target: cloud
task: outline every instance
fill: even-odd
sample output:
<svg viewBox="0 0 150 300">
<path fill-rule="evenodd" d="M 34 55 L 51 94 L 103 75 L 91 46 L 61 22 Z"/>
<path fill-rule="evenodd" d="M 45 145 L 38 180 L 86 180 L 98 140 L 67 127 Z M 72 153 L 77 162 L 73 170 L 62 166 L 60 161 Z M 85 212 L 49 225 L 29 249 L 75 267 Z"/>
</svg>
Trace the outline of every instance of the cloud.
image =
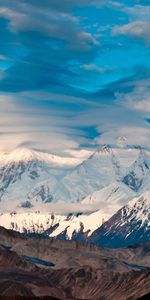
<svg viewBox="0 0 150 300">
<path fill-rule="evenodd" d="M 150 93 L 149 86 L 149 79 L 132 81 L 134 88 L 129 92 L 124 92 L 115 94 L 115 101 L 108 103 L 99 103 L 82 98 L 65 96 L 60 94 L 53 94 L 46 92 L 31 91 L 19 93 L 9 93 L 1 94 L 0 99 L 0 125 L 1 149 L 13 148 L 21 144 L 27 145 L 33 148 L 43 149 L 54 152 L 69 152 L 75 155 L 76 150 L 86 145 L 86 147 L 96 147 L 100 144 L 108 143 L 109 144 L 116 144 L 120 136 L 125 136 L 129 145 L 149 145 L 150 135 L 150 126 L 145 120 L 149 115 L 150 111 L 149 98 Z M 61 111 L 59 108 L 60 104 L 62 100 Z M 86 153 L 80 152 L 81 156 Z"/>
<path fill-rule="evenodd" d="M 107 144 L 116 145 L 118 140 L 118 137 L 122 137 L 122 136 L 126 138 L 126 144 L 134 146 L 146 146 L 150 147 L 150 128 L 147 128 L 135 126 L 128 126 L 119 128 L 119 126 L 118 126 L 112 130 L 109 131 L 104 133 L 101 138 L 97 139 L 97 142 L 103 144 Z"/>
<path fill-rule="evenodd" d="M 144 3 L 141 2 L 141 6 L 140 4 L 132 6 L 125 6 L 122 8 L 124 12 L 126 12 L 131 17 L 134 19 L 139 19 L 145 21 L 143 20 L 148 21 L 149 21 L 150 9 L 150 1 L 148 6 L 144 6 Z"/>
<path fill-rule="evenodd" d="M 120 35 L 126 35 L 132 37 L 143 39 L 150 45 L 150 32 L 149 30 L 150 26 L 150 22 L 148 21 L 142 21 L 138 20 L 140 21 L 135 21 L 124 25 L 122 26 L 117 26 L 112 30 L 112 34 L 115 36 Z"/>
<path fill-rule="evenodd" d="M 70 47 L 77 48 L 78 52 L 83 49 L 88 49 L 93 45 L 98 46 L 99 42 L 94 38 L 91 33 L 84 31 L 80 25 L 79 18 L 73 16 L 70 12 L 66 12 L 61 10 L 62 6 L 58 4 L 57 10 L 53 3 L 47 3 L 49 10 L 46 9 L 48 8 L 43 5 L 41 9 L 38 2 L 35 4 L 24 1 L 21 6 L 18 1 L 15 1 L 16 7 L 9 2 L 7 8 L 7 3 L 0 8 L 0 15 L 6 17 L 9 21 L 10 30 L 13 32 L 24 32 L 31 31 L 41 33 L 41 34 L 51 38 L 60 39 L 63 41 L 68 42 Z M 67 6 L 68 8 L 68 2 L 66 2 Z M 65 8 L 65 2 L 63 7 Z"/>
<path fill-rule="evenodd" d="M 85 65 L 81 65 L 80 68 L 87 71 L 92 71 L 96 72 L 100 74 L 104 74 L 108 72 L 112 72 L 110 71 L 114 70 L 114 67 L 108 66 L 100 67 L 94 64 L 83 64 Z"/>
<path fill-rule="evenodd" d="M 132 105 L 133 109 L 144 111 L 149 112 L 150 112 L 150 98 L 148 99 L 133 103 L 133 107 Z"/>
<path fill-rule="evenodd" d="M 100 134 L 100 136 L 95 138 L 95 144 L 107 144 L 116 145 L 118 141 L 118 138 L 122 136 L 126 138 L 129 145 L 133 145 L 150 146 L 150 125 L 145 121 L 149 118 L 150 112 L 150 79 L 149 78 L 145 79 L 137 79 L 131 82 L 129 81 L 122 83 L 120 91 L 123 92 L 115 92 L 115 98 L 113 103 L 104 104 L 99 106 L 99 108 L 87 111 L 82 114 L 82 122 L 88 122 L 88 116 L 89 114 L 92 121 L 93 119 L 93 123 L 97 124 L 97 130 Z M 116 84 L 116 88 L 119 87 L 119 83 Z"/>
<path fill-rule="evenodd" d="M 44 149 L 54 152 L 62 152 L 70 149 L 77 149 L 81 143 L 90 143 L 86 129 L 80 127 L 80 120 L 77 124 L 76 120 L 80 107 L 97 107 L 97 105 L 93 106 L 90 101 L 62 95 L 57 95 L 49 93 L 40 92 L 36 91 L 32 92 L 28 91 L 23 93 L 0 93 L 0 137 L 1 141 L 0 148 L 4 150 L 16 147 L 22 144 L 35 148 Z M 58 102 L 58 107 L 63 100 L 61 110 L 58 108 L 56 103 Z M 70 104 L 70 110 L 68 108 Z"/>
<path fill-rule="evenodd" d="M 138 83 L 131 93 L 124 94 L 118 93 L 116 93 L 116 97 L 117 101 L 121 103 L 128 108 L 132 110 L 136 110 L 139 111 L 144 112 L 145 115 L 149 115 L 150 111 L 150 82 L 148 79 L 147 81 L 147 85 L 142 85 L 142 84 L 138 86 Z"/>
<path fill-rule="evenodd" d="M 126 6 L 122 7 L 122 11 L 126 13 L 129 17 L 130 22 L 127 23 L 122 25 L 116 26 L 113 28 L 112 33 L 114 36 L 121 35 L 125 35 L 136 38 L 145 40 L 148 44 L 149 46 L 150 42 L 150 35 L 149 31 L 150 25 L 150 17 L 149 19 L 150 13 L 150 2 L 148 6 L 145 6 L 144 3 L 140 2 L 142 3 L 136 4 L 132 6 Z"/>
<path fill-rule="evenodd" d="M 78 2 L 74 1 L 60 1 L 45 1 L 41 6 L 41 1 L 21 1 L 16 0 L 12 1 L 6 1 L 0 3 L 0 25 L 2 29 L 1 36 L 3 42 L 0 49 L 0 53 L 1 57 L 7 56 L 7 70 L 5 76 L 1 82 L 1 90 L 15 92 L 29 90 L 36 90 L 40 85 L 40 89 L 45 88 L 49 88 L 54 91 L 62 88 L 64 93 L 73 93 L 70 83 L 77 74 L 70 69 L 70 62 L 74 60 L 78 63 L 83 63 L 90 62 L 96 54 L 100 46 L 99 40 L 92 32 L 88 31 L 82 23 L 82 17 L 75 15 L 73 11 L 73 7 L 84 5 L 85 1 Z M 87 4 L 89 6 L 90 0 Z"/>
<path fill-rule="evenodd" d="M 62 117 L 56 110 L 55 111 L 48 107 L 44 108 L 37 104 L 36 107 L 23 104 L 23 101 L 19 104 L 21 99 L 23 100 L 23 97 L 20 95 L 1 94 L 0 99 L 0 125 L 1 147 L 4 148 L 13 148 L 24 142 L 29 144 L 33 147 L 41 147 L 53 150 L 60 149 L 62 150 L 68 148 L 77 147 L 79 144 L 71 139 L 71 135 L 75 134 L 72 129 L 67 128 L 67 121 L 65 121 L 65 113 Z M 29 98 L 32 99 L 32 94 Z M 26 101 L 28 101 L 26 97 Z"/>
<path fill-rule="evenodd" d="M 81 0 L 35 0 L 0 0 L 0 26 L 1 30 L 0 61 L 0 129 L 1 147 L 12 148 L 20 144 L 24 144 L 32 147 L 61 152 L 69 151 L 75 155 L 75 151 L 80 151 L 82 147 L 96 147 L 100 143 L 115 143 L 119 135 L 127 136 L 129 141 L 132 142 L 130 131 L 133 135 L 136 128 L 140 135 L 135 138 L 134 143 L 145 143 L 148 139 L 149 124 L 145 120 L 149 113 L 149 83 L 147 79 L 149 75 L 149 50 L 144 43 L 131 43 L 127 36 L 137 37 L 149 41 L 149 33 L 146 28 L 149 20 L 146 8 L 135 5 L 126 6 L 119 1 Z M 111 36 L 109 31 L 114 27 L 113 33 Z M 103 34 L 99 35 L 99 29 L 103 30 Z M 147 111 L 143 110 L 145 105 L 148 107 Z M 76 154 L 82 156 L 85 152 Z"/>
</svg>

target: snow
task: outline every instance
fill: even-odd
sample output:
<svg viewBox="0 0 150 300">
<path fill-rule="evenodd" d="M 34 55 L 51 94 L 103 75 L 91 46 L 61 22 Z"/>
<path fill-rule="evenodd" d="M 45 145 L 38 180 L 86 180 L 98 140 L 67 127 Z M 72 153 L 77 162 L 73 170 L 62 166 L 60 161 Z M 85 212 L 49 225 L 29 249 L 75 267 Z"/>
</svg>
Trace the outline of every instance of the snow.
<svg viewBox="0 0 150 300">
<path fill-rule="evenodd" d="M 122 168 L 126 169 L 130 167 L 135 161 L 138 158 L 139 154 L 139 149 L 132 149 L 132 148 L 130 149 L 126 148 L 128 149 L 121 148 L 121 149 L 119 148 L 115 148 L 117 149 L 113 149 L 114 154 L 118 157 L 121 167 Z"/>
<path fill-rule="evenodd" d="M 90 234 L 97 228 L 102 225 L 102 219 L 108 217 L 103 215 L 100 211 L 98 211 L 91 214 L 85 215 L 85 214 L 77 216 L 78 215 L 74 215 L 67 219 L 67 215 L 54 215 L 54 219 L 52 218 L 53 214 L 51 213 L 44 213 L 46 214 L 36 212 L 30 213 L 9 213 L 1 214 L 0 217 L 0 225 L 6 227 L 4 228 L 16 230 L 20 232 L 36 232 L 41 233 L 53 226 L 59 223 L 59 227 L 51 234 L 50 235 L 51 237 L 55 237 L 61 233 L 67 228 L 67 233 L 68 239 L 71 239 L 73 233 L 76 229 L 76 232 L 80 231 L 81 226 L 81 222 L 83 224 L 85 233 L 88 229 L 90 232 Z"/>
<path fill-rule="evenodd" d="M 126 204 L 136 195 L 134 191 L 133 191 L 124 184 L 125 183 L 119 182 L 114 182 L 106 187 L 98 191 L 97 191 L 90 195 L 85 198 L 85 199 L 81 202 L 85 204 L 89 204 L 93 205 L 93 209 L 96 208 L 101 208 L 104 213 L 105 214 L 109 215 L 109 217 L 120 209 L 120 207 L 121 207 Z"/>
<path fill-rule="evenodd" d="M 150 209 L 150 190 L 149 190 L 140 195 L 141 196 L 136 197 L 129 202 L 126 208 L 128 220 L 129 223 L 130 221 L 130 220 L 134 218 L 137 221 L 141 221 L 141 226 L 143 226 L 147 221 L 147 227 L 150 226 L 150 215 L 149 217 Z"/>
<path fill-rule="evenodd" d="M 85 232 L 89 230 L 89 235 L 101 225 L 103 221 L 108 219 L 122 207 L 126 206 L 127 221 L 131 216 L 144 223 L 149 217 L 148 213 L 150 209 L 150 152 L 145 150 L 124 148 L 112 148 L 108 146 L 103 146 L 84 160 L 80 158 L 72 157 L 61 157 L 49 153 L 45 153 L 24 148 L 19 148 L 10 153 L 0 153 L 0 209 L 2 213 L 0 216 L 0 225 L 20 231 L 31 231 L 42 232 L 59 223 L 59 225 L 50 236 L 56 236 L 62 233 L 67 227 L 67 235 L 70 240 L 74 231 L 79 232 L 82 224 Z M 78 217 L 75 213 L 67 219 L 67 212 L 82 212 Z M 66 215 L 60 208 L 65 206 Z M 30 207 L 24 207 L 27 200 Z M 59 212 L 55 211 L 55 206 L 59 207 Z M 51 217 L 54 210 L 54 221 Z M 134 184 L 137 185 L 134 192 Z M 123 221 L 125 221 L 125 217 L 123 213 Z M 13 210 L 17 213 L 12 214 Z"/>
<path fill-rule="evenodd" d="M 80 158 L 68 157 L 62 157 L 55 155 L 39 151 L 35 151 L 27 148 L 22 147 L 18 147 L 20 148 L 17 148 L 13 151 L 9 153 L 4 155 L 2 152 L 0 156 L 0 162 L 1 160 L 1 156 L 3 160 L 3 164 L 9 164 L 12 162 L 16 162 L 16 163 L 21 161 L 26 162 L 34 160 L 42 161 L 51 164 L 61 166 L 66 166 L 71 167 L 75 166 L 80 163 L 81 163 L 82 160 Z"/>
<path fill-rule="evenodd" d="M 51 154 L 39 152 L 24 148 L 16 149 L 11 153 L 2 157 L 3 167 L 0 171 L 0 197 L 1 199 L 0 208 L 4 210 L 5 208 L 18 209 L 23 201 L 31 200 L 31 205 L 36 209 L 40 208 L 42 203 L 50 201 L 54 203 L 62 201 L 69 203 L 79 203 L 88 196 L 93 194 L 95 191 L 99 191 L 118 182 L 121 184 L 125 175 L 132 172 L 136 173 L 138 186 L 142 180 L 144 182 L 147 171 L 143 172 L 144 160 L 139 149 L 112 149 L 108 146 L 104 146 L 98 150 L 87 159 L 82 162 L 74 158 L 59 157 Z M 130 176 L 127 181 L 129 184 L 132 179 L 132 186 L 135 181 Z M 122 197 L 118 190 L 117 197 Z M 104 196 L 102 190 L 102 196 L 105 200 L 105 194 Z M 129 189 L 128 191 L 124 191 L 128 196 Z M 122 200 L 120 200 L 120 204 L 124 204 Z M 129 161 L 131 165 L 128 167 Z"/>
</svg>

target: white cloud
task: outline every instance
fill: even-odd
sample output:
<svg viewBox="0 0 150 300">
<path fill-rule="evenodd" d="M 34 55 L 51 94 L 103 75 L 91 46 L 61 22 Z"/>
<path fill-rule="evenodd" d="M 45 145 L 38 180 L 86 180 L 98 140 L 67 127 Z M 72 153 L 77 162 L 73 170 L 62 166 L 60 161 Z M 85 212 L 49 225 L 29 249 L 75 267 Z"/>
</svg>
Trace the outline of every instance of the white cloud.
<svg viewBox="0 0 150 300">
<path fill-rule="evenodd" d="M 139 111 L 144 112 L 144 113 L 149 115 L 150 111 L 150 87 L 144 86 L 137 86 L 131 93 L 125 94 L 116 93 L 116 98 L 118 102 L 123 103 L 123 105 L 130 109 Z"/>
<path fill-rule="evenodd" d="M 22 100 L 26 97 L 21 94 L 9 94 L 5 93 L 0 95 L 0 141 L 1 139 L 0 148 L 5 150 L 14 148 L 20 144 L 25 143 L 29 144 L 34 147 L 56 151 L 62 151 L 68 149 L 77 148 L 79 144 L 74 136 L 78 135 L 78 131 L 69 127 L 69 123 L 68 121 L 67 114 L 59 112 L 57 110 L 44 108 L 38 105 L 36 106 L 28 106 L 28 104 L 22 104 Z M 32 99 L 33 93 L 27 95 Z"/>
<path fill-rule="evenodd" d="M 49 4 L 49 9 L 43 5 L 43 7 L 40 7 L 38 1 L 36 5 L 31 3 L 24 2 L 23 6 L 16 0 L 13 4 L 9 2 L 0 7 L 0 15 L 3 16 L 9 20 L 9 26 L 11 31 L 16 33 L 17 32 L 35 31 L 52 38 L 57 38 L 68 42 L 70 47 L 80 51 L 85 50 L 91 49 L 91 46 L 99 46 L 99 41 L 90 33 L 85 31 L 83 27 L 80 24 L 80 18 L 73 16 L 70 11 L 62 11 L 60 6 L 60 11 L 58 5 L 58 9 L 54 10 L 53 5 Z"/>
<path fill-rule="evenodd" d="M 69 154 L 74 157 L 76 158 L 85 159 L 89 158 L 93 153 L 93 151 L 88 150 L 84 149 L 81 149 L 77 150 L 66 150 L 65 153 Z"/>
<path fill-rule="evenodd" d="M 150 112 L 150 97 L 149 99 L 133 103 L 133 108 L 138 110 L 147 111 L 145 112 Z"/>
<path fill-rule="evenodd" d="M 58 109 L 57 102 L 61 102 L 61 95 L 57 94 L 55 100 L 55 94 L 33 91 L 10 94 L 6 93 L 0 95 L 0 136 L 1 142 L 0 147 L 4 149 L 13 148 L 20 144 L 26 144 L 35 148 L 39 148 L 55 152 L 62 152 L 67 151 L 74 156 L 80 157 L 88 155 L 88 153 L 76 151 L 80 144 L 86 144 L 91 143 L 91 147 L 97 144 L 116 144 L 119 136 L 126 136 L 128 144 L 143 145 L 149 145 L 150 137 L 150 125 L 144 120 L 150 116 L 150 82 L 148 79 L 134 82 L 135 87 L 133 91 L 129 93 L 116 93 L 116 101 L 107 104 L 97 103 L 81 98 L 71 97 L 62 95 L 62 99 L 63 103 L 70 103 L 70 110 L 62 109 Z M 86 127 L 95 126 L 100 136 L 94 142 L 84 135 L 81 127 Z M 79 110 L 74 110 L 74 104 L 77 99 L 79 106 L 81 103 L 85 109 Z M 48 102 L 46 106 L 42 105 L 43 99 Z M 55 105 L 51 105 L 54 99 Z"/>
<path fill-rule="evenodd" d="M 150 6 L 139 5 L 136 5 L 128 7 L 124 6 L 122 10 L 128 14 L 129 14 L 129 16 L 135 19 L 145 20 L 149 21 L 150 11 Z"/>
<path fill-rule="evenodd" d="M 150 29 L 149 31 L 150 25 L 150 21 L 147 21 L 137 20 L 121 26 L 117 26 L 113 28 L 112 33 L 112 35 L 125 35 L 137 38 L 141 38 L 145 40 L 149 45 L 150 41 Z"/>
<path fill-rule="evenodd" d="M 114 67 L 108 66 L 101 67 L 94 64 L 84 64 L 83 66 L 82 64 L 80 68 L 87 71 L 91 71 L 94 72 L 92 71 L 102 74 L 104 74 L 113 70 L 114 70 Z"/>
<path fill-rule="evenodd" d="M 121 127 L 117 126 L 116 128 L 113 128 L 113 130 L 109 130 L 108 132 L 104 132 L 102 136 L 95 141 L 98 143 L 105 144 L 111 144 L 116 145 L 118 141 L 118 137 L 122 137 L 123 135 L 126 139 L 126 143 L 129 145 L 142 146 L 150 146 L 150 128 L 146 127 L 131 126 Z"/>
</svg>

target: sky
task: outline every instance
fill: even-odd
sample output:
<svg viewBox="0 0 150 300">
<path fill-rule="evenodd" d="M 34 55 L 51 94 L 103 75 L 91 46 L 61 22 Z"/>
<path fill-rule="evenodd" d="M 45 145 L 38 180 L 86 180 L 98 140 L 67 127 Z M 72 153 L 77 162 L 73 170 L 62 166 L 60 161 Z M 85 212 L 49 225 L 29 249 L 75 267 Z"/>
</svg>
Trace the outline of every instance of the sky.
<svg viewBox="0 0 150 300">
<path fill-rule="evenodd" d="M 1 36 L 0 43 L 0 149 L 7 150 L 20 146 L 26 146 L 31 148 L 60 153 L 70 153 L 76 150 L 95 148 L 102 144 L 118 145 L 119 138 L 123 136 L 129 145 L 150 146 L 150 140 L 150 11 L 150 0 L 128 0 L 122 1 L 96 0 L 0 0 L 0 32 Z"/>
</svg>

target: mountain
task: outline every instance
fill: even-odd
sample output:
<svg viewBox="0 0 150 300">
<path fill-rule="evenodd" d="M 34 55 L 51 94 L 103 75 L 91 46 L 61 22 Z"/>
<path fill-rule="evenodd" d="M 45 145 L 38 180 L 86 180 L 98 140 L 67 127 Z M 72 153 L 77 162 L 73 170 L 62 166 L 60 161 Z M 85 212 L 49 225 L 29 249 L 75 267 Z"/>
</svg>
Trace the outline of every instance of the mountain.
<svg viewBox="0 0 150 300">
<path fill-rule="evenodd" d="M 66 197 L 71 200 L 78 202 L 85 198 L 88 195 L 96 190 L 101 189 L 117 180 L 120 180 L 121 176 L 121 170 L 120 166 L 119 161 L 113 152 L 110 146 L 104 146 L 92 154 L 88 159 L 84 161 L 65 176 L 61 181 L 64 190 L 68 191 L 66 196 L 66 194 L 62 195 L 62 189 L 60 197 L 64 200 Z"/>
<path fill-rule="evenodd" d="M 81 243 L 72 241 L 59 241 L 33 236 L 28 237 L 24 235 L 0 227 L 0 296 L 4 298 L 9 297 L 14 298 L 18 296 L 28 299 L 31 297 L 42 297 L 46 296 L 50 299 L 64 300 L 68 299 L 72 300 L 85 299 L 94 300 L 105 299 L 109 300 L 113 299 L 120 300 L 132 299 L 134 300 L 150 292 L 149 279 L 150 281 L 150 271 L 149 267 L 150 263 L 149 244 L 143 245 L 139 247 L 113 250 L 103 248 L 99 248 L 93 245 L 82 245 Z"/>
<path fill-rule="evenodd" d="M 92 195 L 87 197 L 81 204 L 90 204 L 93 208 L 93 213 L 69 213 L 66 215 L 60 215 L 52 213 L 33 212 L 23 213 L 16 212 L 6 213 L 1 213 L 0 218 L 0 224 L 5 227 L 9 229 L 13 229 L 22 232 L 33 232 L 40 233 L 47 232 L 48 235 L 52 237 L 58 237 L 62 236 L 66 239 L 72 239 L 74 234 L 82 231 L 87 233 L 88 237 L 94 231 L 101 226 L 103 222 L 107 220 L 125 203 L 126 203 L 135 196 L 135 193 L 127 187 L 124 183 L 116 182 L 101 190 L 92 194 Z"/>
<path fill-rule="evenodd" d="M 6 213 L 0 213 L 0 224 L 8 229 L 12 229 L 20 232 L 33 233 L 41 233 L 53 237 L 57 238 L 61 236 L 65 239 L 72 239 L 74 232 L 80 233 L 81 230 L 89 235 L 95 230 L 101 226 L 103 221 L 104 215 L 99 209 L 98 211 L 91 213 L 70 213 L 67 215 L 61 215 L 50 213 L 35 212 L 21 213 L 16 212 Z"/>
<path fill-rule="evenodd" d="M 0 166 L 0 191 L 1 209 L 4 210 L 5 202 L 9 200 L 9 205 L 10 210 L 17 209 L 17 207 L 30 208 L 34 207 L 36 210 L 44 203 L 48 203 L 61 201 L 70 202 L 76 202 L 80 201 L 88 195 L 98 189 L 102 188 L 120 178 L 120 168 L 119 163 L 112 150 L 110 147 L 104 146 L 87 159 L 80 164 L 81 160 L 73 158 L 60 157 L 53 155 L 22 148 L 17 149 L 6 155 L 2 155 Z"/>
<path fill-rule="evenodd" d="M 149 189 L 150 177 L 150 151 L 137 148 L 115 148 L 105 145 L 100 148 L 82 162 L 78 159 L 70 157 L 61 157 L 50 154 L 23 148 L 16 149 L 11 153 L 3 153 L 0 157 L 0 224 L 4 226 L 22 232 L 35 233 L 43 233 L 55 238 L 66 239 L 81 239 L 85 240 L 93 238 L 94 234 L 103 228 L 103 223 L 108 224 L 117 212 L 122 211 L 122 207 L 128 207 L 129 201 L 136 198 L 140 199 L 142 194 Z M 55 208 L 54 203 L 59 208 L 59 212 L 55 213 Z M 137 207 L 136 214 L 140 213 L 140 208 Z M 125 240 L 129 245 L 129 237 Z M 65 207 L 66 213 L 61 211 Z M 146 218 L 149 218 L 147 209 Z M 102 229 L 102 238 L 104 235 Z"/>
<path fill-rule="evenodd" d="M 34 206 L 39 208 L 39 204 L 36 203 L 39 201 L 42 203 L 53 202 L 53 196 L 51 191 L 58 183 L 59 178 L 70 168 L 79 163 L 82 160 L 78 159 L 65 157 L 61 157 L 54 155 L 35 151 L 23 148 L 19 148 L 8 154 L 0 156 L 1 160 L 0 169 L 0 192 L 1 210 L 5 209 L 7 200 L 10 211 L 18 207 L 25 207 L 29 208 Z"/>
<path fill-rule="evenodd" d="M 101 226 L 97 230 L 93 232 L 89 239 L 91 243 L 92 242 L 96 244 L 101 245 L 108 247 L 124 247 L 129 245 L 133 245 L 139 243 L 150 241 L 150 191 L 148 191 L 130 201 L 127 205 L 122 208 L 115 214 L 105 223 Z"/>
<path fill-rule="evenodd" d="M 11 163 L 14 162 L 14 163 L 21 162 L 38 161 L 39 161 L 51 164 L 52 166 L 56 168 L 56 166 L 59 168 L 63 166 L 64 167 L 72 167 L 80 163 L 81 160 L 79 158 L 69 157 L 60 157 L 60 156 L 44 152 L 34 150 L 22 147 L 18 147 L 20 148 L 17 148 L 11 152 L 2 152 L 0 156 L 0 161 L 1 161 L 3 162 L 1 163 L 6 165 Z"/>
</svg>

